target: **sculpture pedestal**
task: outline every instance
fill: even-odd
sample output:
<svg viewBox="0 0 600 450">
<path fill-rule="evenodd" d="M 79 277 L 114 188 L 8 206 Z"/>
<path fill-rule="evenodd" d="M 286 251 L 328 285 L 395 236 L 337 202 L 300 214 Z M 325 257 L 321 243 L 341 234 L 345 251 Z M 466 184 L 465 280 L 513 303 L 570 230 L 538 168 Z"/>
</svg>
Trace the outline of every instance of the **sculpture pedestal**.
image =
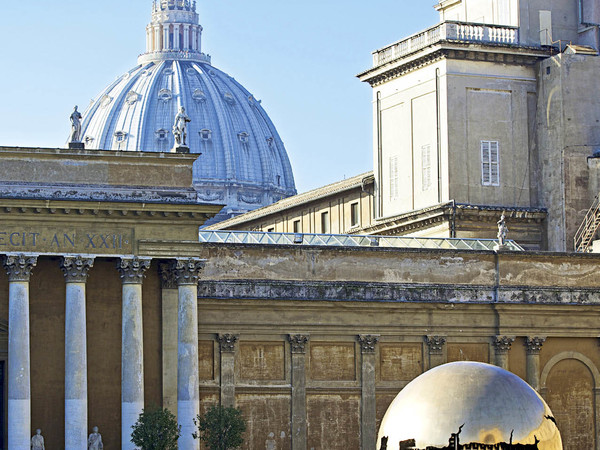
<svg viewBox="0 0 600 450">
<path fill-rule="evenodd" d="M 85 148 L 85 144 L 82 142 L 69 142 L 68 147 L 70 149 L 84 150 Z"/>
<path fill-rule="evenodd" d="M 501 244 L 498 244 L 493 247 L 494 252 L 495 251 L 505 251 L 509 250 L 509 246 L 505 244 L 499 245 Z"/>
<path fill-rule="evenodd" d="M 173 152 L 176 153 L 181 153 L 186 154 L 190 153 L 190 148 L 187 146 L 177 146 L 177 145 L 173 148 Z"/>
</svg>

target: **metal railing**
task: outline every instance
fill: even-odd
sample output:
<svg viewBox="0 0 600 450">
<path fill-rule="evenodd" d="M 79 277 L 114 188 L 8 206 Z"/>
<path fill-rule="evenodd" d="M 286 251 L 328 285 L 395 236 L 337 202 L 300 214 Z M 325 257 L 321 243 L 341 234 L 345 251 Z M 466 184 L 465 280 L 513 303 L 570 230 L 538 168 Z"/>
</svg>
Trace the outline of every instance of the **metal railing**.
<svg viewBox="0 0 600 450">
<path fill-rule="evenodd" d="M 478 43 L 486 43 L 510 45 L 519 45 L 519 31 L 518 27 L 451 21 L 446 21 L 428 29 L 413 35 L 405 39 L 376 51 L 373 54 L 373 65 L 375 67 L 427 47 L 438 42 L 445 41 L 458 41 Z"/>
<path fill-rule="evenodd" d="M 588 211 L 582 223 L 574 236 L 574 248 L 576 252 L 581 252 L 583 253 L 591 251 L 591 246 L 598 230 L 600 227 L 600 194 L 596 196 L 592 205 Z"/>
<path fill-rule="evenodd" d="M 242 231 L 201 231 L 199 233 L 199 241 L 205 243 L 224 243 L 270 245 L 295 245 L 318 246 L 355 247 L 409 248 L 426 249 L 486 250 L 493 250 L 498 243 L 496 240 L 490 239 L 431 238 L 369 235 L 310 234 L 296 233 L 285 233 Z M 512 240 L 507 240 L 505 249 L 515 251 L 523 251 L 522 247 Z"/>
</svg>

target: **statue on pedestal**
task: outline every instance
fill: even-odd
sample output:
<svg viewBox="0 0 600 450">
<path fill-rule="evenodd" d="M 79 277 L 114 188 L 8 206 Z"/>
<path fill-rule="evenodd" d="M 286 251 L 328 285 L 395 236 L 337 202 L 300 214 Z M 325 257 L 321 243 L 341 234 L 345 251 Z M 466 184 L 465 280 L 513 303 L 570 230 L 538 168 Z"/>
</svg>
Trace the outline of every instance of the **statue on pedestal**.
<svg viewBox="0 0 600 450">
<path fill-rule="evenodd" d="M 41 429 L 36 429 L 36 434 L 32 437 L 31 442 L 31 450 L 45 450 L 44 438 L 41 434 Z"/>
<path fill-rule="evenodd" d="M 498 227 L 498 232 L 497 236 L 498 240 L 498 246 L 501 247 L 505 247 L 506 245 L 506 237 L 508 232 L 508 228 L 506 225 L 505 216 L 503 212 L 500 219 L 497 223 Z"/>
<path fill-rule="evenodd" d="M 101 434 L 98 431 L 98 427 L 94 426 L 92 430 L 92 432 L 89 436 L 88 441 L 88 450 L 103 450 L 103 446 Z"/>
<path fill-rule="evenodd" d="M 175 118 L 175 121 L 173 127 L 173 132 L 175 139 L 176 147 L 186 147 L 187 129 L 187 124 L 192 121 L 185 113 L 185 107 L 181 106 L 178 113 Z"/>
<path fill-rule="evenodd" d="M 78 106 L 75 106 L 73 112 L 70 116 L 71 124 L 71 137 L 70 142 L 77 143 L 81 142 L 81 126 L 82 114 L 78 110 Z"/>
</svg>

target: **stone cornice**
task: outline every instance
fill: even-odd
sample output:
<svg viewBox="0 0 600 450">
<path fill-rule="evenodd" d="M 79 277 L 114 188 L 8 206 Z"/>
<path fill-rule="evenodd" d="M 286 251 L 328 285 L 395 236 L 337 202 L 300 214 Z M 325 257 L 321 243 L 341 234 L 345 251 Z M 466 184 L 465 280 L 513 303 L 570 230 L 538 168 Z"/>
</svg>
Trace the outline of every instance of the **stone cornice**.
<svg viewBox="0 0 600 450">
<path fill-rule="evenodd" d="M 407 55 L 367 70 L 357 75 L 360 80 L 368 83 L 373 87 L 384 83 L 392 79 L 397 78 L 422 67 L 443 59 L 451 59 L 481 61 L 486 61 L 504 64 L 533 65 L 539 60 L 550 56 L 550 49 L 523 46 L 482 44 L 452 40 L 453 41 L 439 41 L 423 49 L 419 49 L 415 53 Z"/>
</svg>

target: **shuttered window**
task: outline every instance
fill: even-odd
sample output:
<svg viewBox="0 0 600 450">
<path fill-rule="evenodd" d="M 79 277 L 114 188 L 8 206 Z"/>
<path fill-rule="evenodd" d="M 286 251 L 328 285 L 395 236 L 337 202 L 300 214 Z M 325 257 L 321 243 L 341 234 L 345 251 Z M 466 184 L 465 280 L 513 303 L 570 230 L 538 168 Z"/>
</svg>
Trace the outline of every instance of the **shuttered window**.
<svg viewBox="0 0 600 450">
<path fill-rule="evenodd" d="M 498 141 L 481 141 L 481 151 L 482 173 L 482 185 L 487 186 L 499 186 L 499 146 Z"/>
</svg>

